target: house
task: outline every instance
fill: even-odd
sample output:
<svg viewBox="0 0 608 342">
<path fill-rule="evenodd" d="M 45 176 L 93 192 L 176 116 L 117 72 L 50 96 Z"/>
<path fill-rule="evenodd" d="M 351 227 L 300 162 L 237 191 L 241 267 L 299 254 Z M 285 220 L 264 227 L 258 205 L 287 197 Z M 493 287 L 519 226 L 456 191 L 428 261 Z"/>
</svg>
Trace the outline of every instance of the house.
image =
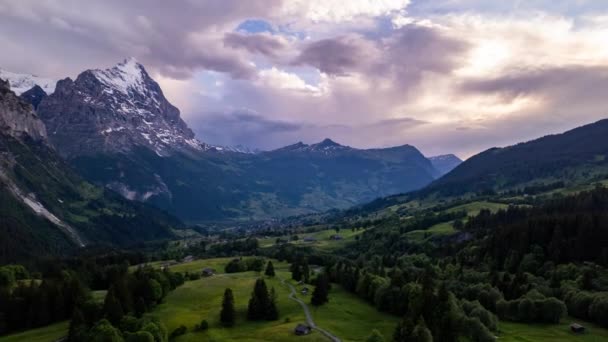
<svg viewBox="0 0 608 342">
<path fill-rule="evenodd" d="M 204 268 L 202 271 L 202 276 L 209 277 L 209 276 L 213 276 L 215 274 L 215 270 L 211 268 Z"/>
<path fill-rule="evenodd" d="M 305 287 L 301 290 L 301 294 L 303 295 L 307 295 L 309 293 L 309 289 L 306 287 Z"/>
<path fill-rule="evenodd" d="M 330 240 L 341 240 L 344 238 L 341 235 L 335 234 L 330 236 Z"/>
<path fill-rule="evenodd" d="M 574 333 L 578 333 L 578 334 L 586 332 L 585 331 L 585 327 L 577 323 L 572 323 L 570 326 L 571 331 Z"/>
<path fill-rule="evenodd" d="M 304 240 L 304 242 L 314 242 L 317 240 L 313 237 L 307 236 L 309 237 L 305 237 Z"/>
<path fill-rule="evenodd" d="M 299 336 L 311 334 L 311 327 L 303 324 L 298 324 L 296 328 L 294 329 L 294 333 Z"/>
<path fill-rule="evenodd" d="M 168 262 L 161 265 L 160 270 L 163 271 L 170 268 L 170 266 L 173 266 L 178 264 L 178 262 L 174 261 L 170 261 L 172 262 Z"/>
<path fill-rule="evenodd" d="M 182 259 L 182 263 L 186 263 L 194 261 L 194 256 L 190 255 L 187 256 Z"/>
</svg>

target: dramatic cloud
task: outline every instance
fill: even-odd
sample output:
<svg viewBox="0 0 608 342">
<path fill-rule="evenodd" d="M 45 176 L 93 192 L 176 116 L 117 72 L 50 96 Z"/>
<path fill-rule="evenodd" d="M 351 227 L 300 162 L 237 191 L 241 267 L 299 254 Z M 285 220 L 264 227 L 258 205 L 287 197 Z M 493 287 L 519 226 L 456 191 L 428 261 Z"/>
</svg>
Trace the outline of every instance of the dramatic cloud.
<svg viewBox="0 0 608 342">
<path fill-rule="evenodd" d="M 285 50 L 287 44 L 284 38 L 276 36 L 273 36 L 267 33 L 250 34 L 246 34 L 231 32 L 224 35 L 224 44 L 229 47 L 234 48 L 241 48 L 253 53 L 257 53 L 275 58 L 284 48 Z"/>
<path fill-rule="evenodd" d="M 26 0 L 0 2 L 0 68 L 58 78 L 73 76 L 87 68 L 107 67 L 132 54 L 143 62 L 203 141 L 219 144 L 243 144 L 268 149 L 299 141 L 310 143 L 328 137 L 360 148 L 408 144 L 418 146 L 425 154 L 456 153 L 464 158 L 485 149 L 562 131 L 607 116 L 608 100 L 602 93 L 608 84 L 608 5 L 598 1 L 531 1 L 495 2 L 476 0 L 351 0 L 301 0 L 117 1 L 41 1 Z"/>
</svg>

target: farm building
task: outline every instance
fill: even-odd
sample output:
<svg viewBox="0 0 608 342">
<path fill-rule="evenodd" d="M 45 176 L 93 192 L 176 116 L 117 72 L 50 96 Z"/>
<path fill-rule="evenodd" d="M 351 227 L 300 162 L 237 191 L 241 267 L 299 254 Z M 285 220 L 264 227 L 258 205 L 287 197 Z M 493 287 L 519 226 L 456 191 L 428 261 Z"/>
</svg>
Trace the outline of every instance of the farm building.
<svg viewBox="0 0 608 342">
<path fill-rule="evenodd" d="M 298 326 L 294 329 L 294 333 L 299 336 L 306 335 L 310 334 L 311 331 L 311 327 L 303 324 L 298 324 Z"/>
<path fill-rule="evenodd" d="M 585 327 L 577 323 L 572 323 L 570 326 L 571 331 L 575 333 L 584 333 L 585 331 Z"/>
<path fill-rule="evenodd" d="M 204 268 L 202 271 L 202 275 L 206 277 L 213 276 L 215 274 L 215 270 L 211 268 Z"/>
</svg>

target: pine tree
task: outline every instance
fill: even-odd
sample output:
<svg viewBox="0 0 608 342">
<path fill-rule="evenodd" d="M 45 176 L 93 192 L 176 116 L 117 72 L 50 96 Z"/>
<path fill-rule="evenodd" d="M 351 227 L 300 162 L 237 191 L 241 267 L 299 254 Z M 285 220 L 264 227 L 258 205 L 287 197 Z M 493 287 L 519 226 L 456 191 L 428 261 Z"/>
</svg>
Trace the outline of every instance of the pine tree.
<svg viewBox="0 0 608 342">
<path fill-rule="evenodd" d="M 328 302 L 329 286 L 329 281 L 327 276 L 324 272 L 317 277 L 316 281 L 315 288 L 312 295 L 311 302 L 312 305 L 319 306 L 324 304 Z"/>
<path fill-rule="evenodd" d="M 104 302 L 104 306 L 103 310 L 107 319 L 114 325 L 118 324 L 124 315 L 124 312 L 121 304 L 115 296 L 115 292 L 113 287 L 111 287 L 107 294 Z"/>
<path fill-rule="evenodd" d="M 134 309 L 136 317 L 142 317 L 143 315 L 146 311 L 146 305 L 144 299 L 141 297 L 140 297 L 136 300 L 135 304 Z"/>
<path fill-rule="evenodd" d="M 279 318 L 279 314 L 277 306 L 277 296 L 274 287 L 272 287 L 270 293 L 270 298 L 269 305 L 268 309 L 266 313 L 266 320 L 273 321 L 278 319 Z"/>
<path fill-rule="evenodd" d="M 236 317 L 236 314 L 234 304 L 234 298 L 232 290 L 230 288 L 226 288 L 224 293 L 222 305 L 222 309 L 220 315 L 220 320 L 222 324 L 229 327 L 234 325 Z"/>
<path fill-rule="evenodd" d="M 292 279 L 297 281 L 301 281 L 302 279 L 302 271 L 299 263 L 297 260 L 293 262 L 291 266 L 292 275 Z"/>
<path fill-rule="evenodd" d="M 86 323 L 82 312 L 79 308 L 75 308 L 73 312 L 72 317 L 69 328 L 68 339 L 69 342 L 79 342 L 85 340 L 86 327 Z"/>
<path fill-rule="evenodd" d="M 265 281 L 262 279 L 258 279 L 255 284 L 250 301 L 248 307 L 248 320 L 261 320 L 266 319 L 269 310 L 270 304 L 270 299 L 268 290 Z"/>
<path fill-rule="evenodd" d="M 302 279 L 304 282 L 305 283 L 309 283 L 310 281 L 310 271 L 308 263 L 305 259 L 302 266 Z"/>
<path fill-rule="evenodd" d="M 406 342 L 411 341 L 412 333 L 414 329 L 414 324 L 410 318 L 404 317 L 398 324 L 395 330 L 393 337 L 393 342 Z"/>
<path fill-rule="evenodd" d="M 265 271 L 265 275 L 270 277 L 274 277 L 275 275 L 275 271 L 273 266 L 272 261 L 268 261 L 267 266 Z"/>
<path fill-rule="evenodd" d="M 420 342 L 431 342 L 433 341 L 433 337 L 430 331 L 427 327 L 423 318 L 421 317 L 418 323 L 414 328 L 412 332 L 412 334 L 411 341 Z"/>
</svg>

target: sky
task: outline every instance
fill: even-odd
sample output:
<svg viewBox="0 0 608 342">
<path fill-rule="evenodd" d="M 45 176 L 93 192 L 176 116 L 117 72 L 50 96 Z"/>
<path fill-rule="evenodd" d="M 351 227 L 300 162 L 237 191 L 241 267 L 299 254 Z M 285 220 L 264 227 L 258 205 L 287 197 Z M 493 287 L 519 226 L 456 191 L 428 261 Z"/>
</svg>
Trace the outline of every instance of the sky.
<svg viewBox="0 0 608 342">
<path fill-rule="evenodd" d="M 130 0 L 89 1 L 85 0 L 0 0 L 0 68 L 58 79 L 76 76 L 85 69 L 110 67 L 130 55 L 138 59 L 161 86 L 167 98 L 181 110 L 182 116 L 203 142 L 221 145 L 244 145 L 252 148 L 271 149 L 298 142 L 313 143 L 328 137 L 340 143 L 359 148 L 384 147 L 411 144 L 428 156 L 450 153 L 466 158 L 491 147 L 508 145 L 559 132 L 608 117 L 608 1 L 587 0 L 529 0 L 525 1 L 455 0 Z"/>
</svg>

